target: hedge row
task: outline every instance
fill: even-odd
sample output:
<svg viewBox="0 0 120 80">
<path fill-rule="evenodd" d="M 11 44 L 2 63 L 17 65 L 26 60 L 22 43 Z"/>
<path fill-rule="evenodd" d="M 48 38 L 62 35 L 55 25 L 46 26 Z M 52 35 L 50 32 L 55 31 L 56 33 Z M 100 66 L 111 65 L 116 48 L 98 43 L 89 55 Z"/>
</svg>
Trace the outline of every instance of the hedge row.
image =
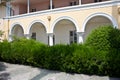
<svg viewBox="0 0 120 80">
<path fill-rule="evenodd" d="M 55 70 L 58 70 L 73 73 L 80 73 L 89 74 L 106 75 L 115 76 L 119 76 L 119 72 L 120 72 L 119 66 L 120 66 L 118 61 L 120 61 L 119 56 L 120 58 L 120 55 L 118 55 L 116 56 L 117 52 L 113 52 L 116 53 L 114 56 L 114 54 L 107 56 L 105 55 L 108 55 L 107 52 L 103 51 L 99 51 L 91 47 L 86 46 L 81 44 L 77 45 L 78 44 L 66 45 L 59 45 L 51 46 L 51 47 L 40 43 L 33 40 L 21 39 L 20 40 L 12 42 L 9 42 L 5 41 L 1 43 L 0 44 L 0 56 L 2 61 L 4 61 L 12 63 L 23 64 L 37 66 L 43 68 Z M 116 65 L 117 63 L 119 65 Z M 114 63 L 115 65 L 113 65 Z M 113 72 L 114 70 L 114 74 Z"/>
<path fill-rule="evenodd" d="M 64 45 L 61 44 L 52 46 L 48 46 L 46 45 L 33 40 L 21 39 L 17 39 L 12 42 L 5 41 L 1 42 L 0 43 L 0 61 L 5 61 L 7 62 L 20 64 L 31 65 L 43 68 L 55 70 L 64 71 L 64 72 L 88 74 L 104 75 L 115 76 L 120 77 L 119 72 L 120 74 L 120 63 L 119 65 L 120 59 L 120 51 L 119 47 L 110 47 L 109 49 L 104 46 L 100 49 L 99 44 L 103 44 L 102 42 L 96 45 L 91 45 L 94 43 L 90 40 L 88 40 L 92 43 L 86 42 L 84 46 L 84 44 L 80 44 Z M 108 31 L 110 30 L 105 30 Z M 104 29 L 106 29 L 105 27 Z M 105 48 L 107 49 L 104 49 Z"/>
</svg>

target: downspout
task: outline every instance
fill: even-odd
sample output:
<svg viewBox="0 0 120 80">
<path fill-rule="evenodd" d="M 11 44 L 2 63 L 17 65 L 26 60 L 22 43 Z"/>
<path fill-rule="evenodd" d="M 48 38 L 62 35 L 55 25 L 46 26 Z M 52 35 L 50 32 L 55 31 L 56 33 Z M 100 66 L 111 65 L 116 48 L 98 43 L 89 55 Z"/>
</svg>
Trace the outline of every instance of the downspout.
<svg viewBox="0 0 120 80">
<path fill-rule="evenodd" d="M 9 39 L 9 23 L 10 21 L 8 17 L 8 19 L 8 41 Z"/>
</svg>

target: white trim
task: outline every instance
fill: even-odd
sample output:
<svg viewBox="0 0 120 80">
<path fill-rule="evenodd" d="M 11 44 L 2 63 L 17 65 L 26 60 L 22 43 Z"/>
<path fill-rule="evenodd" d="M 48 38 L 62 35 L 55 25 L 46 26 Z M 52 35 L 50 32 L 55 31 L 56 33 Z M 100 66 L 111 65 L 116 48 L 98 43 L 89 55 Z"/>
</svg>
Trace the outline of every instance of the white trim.
<svg viewBox="0 0 120 80">
<path fill-rule="evenodd" d="M 30 34 L 30 30 L 33 24 L 38 22 L 39 23 L 43 25 L 46 31 L 46 34 L 48 32 L 47 27 L 43 21 L 41 20 L 35 20 L 31 22 L 27 29 L 27 32 L 25 33 Z"/>
<path fill-rule="evenodd" d="M 107 1 L 95 3 L 85 4 L 73 6 L 64 7 L 60 8 L 56 8 L 51 10 L 46 10 L 34 12 L 27 14 L 18 15 L 14 16 L 11 16 L 10 19 L 21 18 L 25 18 L 31 16 L 36 16 L 48 14 L 55 13 L 61 13 L 71 11 L 77 11 L 89 9 L 100 8 L 112 6 L 120 5 L 120 1 L 118 0 L 114 1 Z M 7 17 L 4 19 L 8 18 L 10 17 Z"/>
<path fill-rule="evenodd" d="M 105 17 L 110 20 L 113 26 L 117 28 L 118 28 L 118 26 L 117 22 L 114 17 L 111 16 L 105 13 L 98 13 L 100 12 L 89 15 L 91 16 L 86 17 L 86 19 L 83 24 L 82 30 L 80 31 L 85 32 L 86 25 L 88 21 L 92 18 L 97 16 L 101 16 Z"/>
<path fill-rule="evenodd" d="M 24 34 L 25 33 L 25 29 L 23 27 L 21 23 L 17 22 L 11 25 L 9 35 L 12 35 L 13 27 L 14 29 L 15 25 L 20 25 L 21 29 L 22 27 L 23 33 Z"/>
<path fill-rule="evenodd" d="M 53 23 L 51 27 L 50 33 L 53 33 L 54 32 L 54 28 L 57 23 L 61 20 L 64 20 L 65 19 L 70 21 L 74 24 L 77 31 L 78 33 L 79 31 L 79 27 L 77 23 L 73 18 L 67 16 L 63 16 L 58 18 L 53 22 Z"/>
</svg>

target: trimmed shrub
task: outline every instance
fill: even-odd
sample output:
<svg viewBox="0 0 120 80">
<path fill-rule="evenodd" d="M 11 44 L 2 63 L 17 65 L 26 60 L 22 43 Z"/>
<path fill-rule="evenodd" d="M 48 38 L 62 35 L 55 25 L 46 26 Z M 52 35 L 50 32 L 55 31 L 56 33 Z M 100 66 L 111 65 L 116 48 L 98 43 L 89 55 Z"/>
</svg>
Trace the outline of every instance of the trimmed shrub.
<svg viewBox="0 0 120 80">
<path fill-rule="evenodd" d="M 30 65 L 35 64 L 33 54 L 36 54 L 41 51 L 38 50 L 45 44 L 42 44 L 38 42 L 33 40 L 21 39 L 17 39 L 12 42 L 4 41 L 2 44 L 2 49 L 1 58 L 5 61 L 15 63 L 25 64 L 29 64 Z"/>
<path fill-rule="evenodd" d="M 92 32 L 88 37 L 85 43 L 86 45 L 91 46 L 96 48 L 96 50 L 106 51 L 105 52 L 106 55 L 104 55 L 106 58 L 106 73 L 111 76 L 116 76 L 120 77 L 119 72 L 120 74 L 120 64 L 119 66 L 120 58 L 120 30 L 112 27 L 113 26 L 102 26 L 98 28 L 92 31 Z"/>
<path fill-rule="evenodd" d="M 1 45 L 1 60 L 9 62 L 10 59 L 12 59 L 11 56 L 10 51 L 11 53 L 11 44 L 6 40 L 2 42 Z"/>
<path fill-rule="evenodd" d="M 107 71 L 109 76 L 120 77 L 120 49 L 116 49 L 112 48 L 114 49 L 109 50 L 109 52 L 106 57 L 108 65 L 107 67 Z"/>
<path fill-rule="evenodd" d="M 120 37 L 119 33 L 120 35 L 120 30 L 116 29 L 111 26 L 102 26 L 92 31 L 88 37 L 85 43 L 85 44 L 89 46 L 93 46 L 100 50 L 110 50 L 112 48 L 120 48 L 120 45 L 117 44 L 120 44 Z"/>
<path fill-rule="evenodd" d="M 70 55 L 71 53 L 72 55 L 72 47 L 71 49 L 69 45 L 58 44 L 60 45 L 50 46 L 45 46 L 41 48 L 40 52 L 36 55 L 34 55 L 35 61 L 35 62 L 39 63 L 39 65 L 40 67 L 54 70 L 62 70 L 63 72 L 62 67 L 62 66 L 65 61 L 64 61 L 66 56 Z"/>
<path fill-rule="evenodd" d="M 32 65 L 35 66 L 48 69 L 64 71 L 64 72 L 88 74 L 107 75 L 114 76 L 118 76 L 119 78 L 120 68 L 120 63 L 119 65 L 120 59 L 120 52 L 119 47 L 116 43 L 119 43 L 119 37 L 111 40 L 111 34 L 113 38 L 114 37 L 113 33 L 114 31 L 116 35 L 119 31 L 120 30 L 116 29 L 110 27 L 110 31 L 108 26 L 104 29 L 108 29 L 108 32 L 101 32 L 105 30 L 102 28 L 99 34 L 107 33 L 106 35 L 104 34 L 105 35 L 105 40 L 98 44 L 96 40 L 98 40 L 99 43 L 99 39 L 95 39 L 96 43 L 95 45 L 94 42 L 90 44 L 92 41 L 88 42 L 87 41 L 85 45 L 83 44 L 79 44 L 65 45 L 61 44 L 52 46 L 48 46 L 33 40 L 21 39 L 16 39 L 12 42 L 4 41 L 0 43 L 0 57 L 2 61 L 6 61 L 12 63 Z M 96 38 L 91 38 L 89 39 L 92 40 Z M 101 48 L 100 49 L 100 44 L 103 47 Z M 113 40 L 116 40 L 116 42 L 111 41 Z M 118 30 L 118 32 L 116 31 L 113 30 Z M 104 39 L 100 39 L 100 40 L 104 40 Z M 112 44 L 114 43 L 117 45 Z M 106 44 L 107 46 L 104 45 Z M 110 36 L 108 36 L 109 34 Z M 101 36 L 99 37 L 101 38 Z M 104 48 L 105 46 L 105 50 Z M 110 44 L 107 44 L 108 43 Z"/>
<path fill-rule="evenodd" d="M 0 41 L 0 60 L 1 62 L 1 58 L 2 48 L 2 43 Z"/>
</svg>

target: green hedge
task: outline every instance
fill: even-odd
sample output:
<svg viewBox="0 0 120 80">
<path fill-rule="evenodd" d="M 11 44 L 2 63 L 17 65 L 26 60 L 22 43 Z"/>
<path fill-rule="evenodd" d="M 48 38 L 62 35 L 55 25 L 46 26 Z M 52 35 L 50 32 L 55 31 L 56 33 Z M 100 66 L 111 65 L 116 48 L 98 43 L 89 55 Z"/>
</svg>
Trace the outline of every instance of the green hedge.
<svg viewBox="0 0 120 80">
<path fill-rule="evenodd" d="M 33 40 L 21 39 L 17 39 L 11 42 L 6 41 L 0 42 L 0 60 L 12 63 L 23 64 L 31 65 L 39 67 L 53 70 L 57 70 L 67 72 L 74 73 L 91 74 L 104 75 L 115 76 L 120 77 L 119 72 L 120 74 L 120 63 L 119 65 L 120 59 L 120 48 L 118 44 L 116 43 L 119 43 L 119 36 L 117 37 L 113 34 L 119 33 L 119 29 L 115 29 L 116 31 L 113 30 L 110 26 L 110 30 L 108 27 L 103 28 L 108 30 L 99 29 L 102 30 L 103 31 L 100 31 L 98 31 L 101 38 L 101 34 L 105 33 L 104 39 L 101 39 L 100 40 L 103 40 L 105 39 L 105 41 L 97 42 L 96 40 L 98 40 L 100 39 L 96 39 L 98 36 L 99 38 L 98 34 L 97 37 L 96 38 L 92 38 L 88 39 L 91 41 L 84 44 L 78 44 L 64 45 L 62 44 L 51 46 L 46 45 Z M 111 41 L 111 38 L 108 38 L 108 34 L 110 36 L 111 33 L 113 39 Z M 92 43 L 92 40 L 96 42 L 95 46 L 93 41 Z M 109 39 L 107 41 L 105 38 Z M 106 44 L 106 43 L 110 43 L 110 44 Z M 106 32 L 104 31 L 108 31 L 109 32 Z M 110 45 L 110 47 L 108 46 Z M 113 44 L 114 43 L 116 44 Z"/>
<path fill-rule="evenodd" d="M 31 64 L 31 65 L 35 63 L 31 61 L 33 61 L 33 54 L 37 54 L 38 53 L 40 48 L 45 45 L 33 40 L 22 39 L 18 39 L 12 42 L 4 41 L 3 40 L 1 47 L 2 51 L 1 56 L 2 60 L 9 62 L 15 63 L 26 64 Z"/>
<path fill-rule="evenodd" d="M 115 28 L 112 26 L 100 26 L 100 27 L 92 31 L 89 35 L 85 42 L 85 43 L 87 46 L 91 46 L 95 47 L 100 50 L 108 50 L 108 51 L 113 48 L 118 49 L 120 49 L 120 44 L 119 46 L 120 42 L 120 30 Z"/>
<path fill-rule="evenodd" d="M 114 75 L 116 76 L 120 76 L 119 74 L 120 72 L 120 68 L 119 70 L 120 66 L 120 63 L 119 65 L 120 61 L 120 30 L 115 28 L 112 26 L 102 26 L 92 31 L 88 37 L 85 43 L 87 46 L 91 46 L 96 48 L 98 50 L 105 51 L 106 53 L 106 63 L 107 61 L 106 71 L 110 76 Z"/>
<path fill-rule="evenodd" d="M 16 41 L 11 42 L 3 41 L 1 47 L 2 47 L 1 58 L 2 58 L 1 60 L 12 63 L 26 64 L 36 66 L 43 68 L 55 70 L 58 70 L 66 72 L 75 73 L 93 74 L 103 75 L 107 75 L 108 74 L 107 71 L 106 66 L 108 66 L 106 61 L 105 54 L 106 56 L 105 52 L 101 51 L 99 51 L 91 47 L 89 47 L 85 45 L 80 44 L 64 45 L 63 44 L 52 46 L 51 47 L 40 43 L 33 40 L 21 39 Z"/>
</svg>

